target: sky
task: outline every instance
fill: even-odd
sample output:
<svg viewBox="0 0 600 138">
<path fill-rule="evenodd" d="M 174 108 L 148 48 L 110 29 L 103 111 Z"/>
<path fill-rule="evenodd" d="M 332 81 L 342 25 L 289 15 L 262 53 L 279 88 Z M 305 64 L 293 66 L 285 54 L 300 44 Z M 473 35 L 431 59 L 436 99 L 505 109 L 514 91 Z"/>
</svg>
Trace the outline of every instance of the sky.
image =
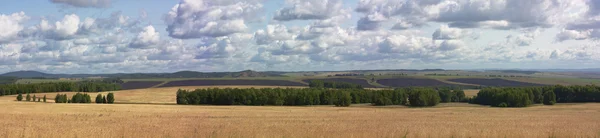
<svg viewBox="0 0 600 138">
<path fill-rule="evenodd" d="M 3 0 L 0 6 L 0 73 L 13 71 L 32 70 L 50 73 L 122 73 L 173 72 L 185 70 L 208 72 L 239 71 L 248 69 L 262 71 L 317 71 L 391 69 L 561 69 L 600 68 L 600 0 L 143 0 L 14 0 Z"/>
</svg>

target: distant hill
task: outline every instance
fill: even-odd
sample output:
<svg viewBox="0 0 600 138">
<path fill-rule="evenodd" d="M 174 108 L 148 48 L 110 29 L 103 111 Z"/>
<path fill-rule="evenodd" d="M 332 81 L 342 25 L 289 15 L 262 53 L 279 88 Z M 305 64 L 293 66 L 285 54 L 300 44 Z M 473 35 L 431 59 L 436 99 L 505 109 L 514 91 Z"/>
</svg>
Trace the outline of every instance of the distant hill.
<svg viewBox="0 0 600 138">
<path fill-rule="evenodd" d="M 232 77 L 237 78 L 254 77 L 279 77 L 284 76 L 273 72 L 258 72 L 250 70 L 246 70 L 244 71 L 232 73 L 231 74 Z"/>
<path fill-rule="evenodd" d="M 206 72 L 186 71 L 182 71 L 171 73 L 128 73 L 106 74 L 51 74 L 35 71 L 19 71 L 0 74 L 0 76 L 10 77 L 25 78 L 76 78 L 97 77 L 101 77 L 120 78 L 125 79 L 148 78 L 218 78 L 231 77 L 235 78 L 258 77 L 282 77 L 281 72 L 258 72 L 250 70 L 247 70 L 239 72 Z"/>
<path fill-rule="evenodd" d="M 50 78 L 54 77 L 54 75 L 40 72 L 36 71 L 14 71 L 16 72 L 11 72 L 3 74 L 0 75 L 1 76 L 10 77 L 27 78 Z"/>
</svg>

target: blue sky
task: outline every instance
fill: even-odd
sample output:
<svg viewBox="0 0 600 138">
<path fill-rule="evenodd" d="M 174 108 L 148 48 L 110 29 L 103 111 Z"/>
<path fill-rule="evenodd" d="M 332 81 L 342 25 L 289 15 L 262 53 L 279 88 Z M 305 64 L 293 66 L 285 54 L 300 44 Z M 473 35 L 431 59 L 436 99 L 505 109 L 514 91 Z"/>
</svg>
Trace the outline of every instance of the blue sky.
<svg viewBox="0 0 600 138">
<path fill-rule="evenodd" d="M 428 68 L 465 69 L 502 68 L 506 69 L 591 68 L 600 68 L 600 49 L 598 41 L 600 33 L 600 1 L 590 0 L 388 0 L 148 0 L 33 0 L 25 2 L 18 0 L 4 0 L 0 7 L 0 72 L 24 70 L 34 70 L 52 73 L 109 73 L 132 72 L 173 72 L 183 70 L 206 71 L 237 71 L 249 69 L 265 71 L 298 71 L 376 69 L 419 69 Z"/>
</svg>

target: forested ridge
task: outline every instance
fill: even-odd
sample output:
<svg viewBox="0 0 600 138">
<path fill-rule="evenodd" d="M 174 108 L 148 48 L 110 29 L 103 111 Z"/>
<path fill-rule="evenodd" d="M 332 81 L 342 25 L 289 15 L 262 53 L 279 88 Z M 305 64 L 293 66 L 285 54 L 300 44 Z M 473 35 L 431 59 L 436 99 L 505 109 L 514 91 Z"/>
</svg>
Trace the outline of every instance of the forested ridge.
<svg viewBox="0 0 600 138">
<path fill-rule="evenodd" d="M 470 103 L 494 106 L 495 107 L 525 107 L 534 104 L 539 104 L 552 105 L 556 103 L 570 103 L 593 102 L 600 102 L 600 87 L 595 85 L 577 86 L 578 85 L 568 86 L 555 85 L 553 86 L 531 87 L 523 87 L 485 88 L 479 91 L 478 95 L 471 99 Z"/>
<path fill-rule="evenodd" d="M 121 86 L 117 83 L 104 81 L 84 81 L 80 82 L 50 82 L 46 83 L 26 84 L 0 84 L 0 96 L 5 95 L 9 95 L 31 93 L 57 92 L 66 92 L 70 91 L 77 92 L 95 92 L 110 91 L 119 90 Z"/>
</svg>

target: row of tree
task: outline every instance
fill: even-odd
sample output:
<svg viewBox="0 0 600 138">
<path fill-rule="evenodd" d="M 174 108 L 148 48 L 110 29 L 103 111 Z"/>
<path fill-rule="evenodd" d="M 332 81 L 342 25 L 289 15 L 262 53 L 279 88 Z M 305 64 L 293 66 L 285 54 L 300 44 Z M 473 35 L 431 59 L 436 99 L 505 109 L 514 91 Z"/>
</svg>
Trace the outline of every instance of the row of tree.
<svg viewBox="0 0 600 138">
<path fill-rule="evenodd" d="M 47 98 L 46 100 L 46 95 L 44 95 L 42 99 L 42 97 L 36 97 L 36 95 L 32 95 L 34 96 L 32 98 L 29 93 L 28 95 L 27 93 L 26 98 L 25 100 L 29 102 L 29 101 L 36 102 L 37 99 L 37 102 L 42 102 L 43 99 L 43 102 L 46 102 Z M 18 94 L 16 99 L 18 100 L 16 101 L 22 101 L 23 99 L 23 98 L 22 94 Z"/>
<path fill-rule="evenodd" d="M 21 94 L 30 93 L 53 92 L 79 91 L 80 92 L 93 92 L 112 91 L 120 89 L 120 84 L 116 83 L 107 82 L 101 81 L 85 81 L 81 82 L 52 82 L 46 83 L 24 84 L 4 84 L 0 85 L 0 96 L 7 95 Z"/>
<path fill-rule="evenodd" d="M 265 88 L 259 89 L 251 88 L 247 89 L 229 88 L 222 89 L 216 88 L 210 89 L 198 89 L 191 91 L 181 89 L 177 91 L 177 104 L 202 105 L 254 105 L 258 106 L 265 105 L 273 105 L 278 106 L 282 105 L 293 106 L 316 105 L 325 105 L 348 106 L 353 103 L 369 103 L 380 106 L 389 105 L 398 105 L 417 106 L 421 107 L 426 106 L 436 106 L 441 100 L 439 92 L 434 89 L 428 88 L 402 88 L 391 90 L 377 90 L 355 89 L 337 89 L 315 88 L 308 88 L 300 89 L 288 88 L 284 89 L 280 88 Z"/>
<path fill-rule="evenodd" d="M 525 107 L 534 104 L 541 104 L 552 105 L 555 103 L 592 102 L 600 102 L 600 87 L 592 85 L 582 86 L 567 86 L 555 85 L 553 86 L 531 87 L 505 88 L 485 88 L 479 91 L 476 97 L 473 97 L 470 103 L 489 105 L 496 107 Z"/>
<path fill-rule="evenodd" d="M 320 80 L 311 80 L 309 83 L 309 87 L 314 88 L 327 88 L 344 89 L 362 89 L 364 88 L 360 85 L 351 83 L 341 82 L 326 81 Z"/>
<path fill-rule="evenodd" d="M 95 100 L 96 103 L 99 104 L 103 103 L 105 104 L 109 103 L 107 104 L 113 104 L 115 99 L 114 96 L 114 94 L 112 93 L 108 93 L 107 96 L 104 96 L 100 94 L 98 94 Z"/>
<path fill-rule="evenodd" d="M 77 94 L 73 95 L 71 99 L 68 99 L 68 96 L 65 94 L 57 94 L 55 98 L 55 103 L 91 103 L 91 96 L 86 93 L 75 93 Z M 95 103 L 107 103 L 111 104 L 114 103 L 114 95 L 113 93 L 109 93 L 107 96 L 103 96 L 100 94 L 98 94 L 95 100 Z"/>
</svg>

